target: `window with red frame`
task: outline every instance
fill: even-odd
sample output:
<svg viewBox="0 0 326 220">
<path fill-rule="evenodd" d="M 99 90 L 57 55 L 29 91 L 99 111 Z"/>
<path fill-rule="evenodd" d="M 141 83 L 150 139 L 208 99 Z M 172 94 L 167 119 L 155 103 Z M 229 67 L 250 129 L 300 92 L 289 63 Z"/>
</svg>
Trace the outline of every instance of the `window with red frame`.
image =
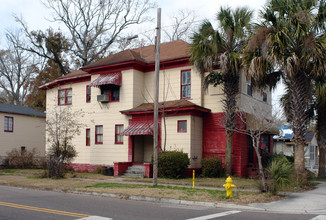
<svg viewBox="0 0 326 220">
<path fill-rule="evenodd" d="M 86 146 L 90 146 L 90 128 L 87 128 L 86 131 Z"/>
<path fill-rule="evenodd" d="M 91 102 L 91 86 L 87 85 L 86 88 L 86 101 L 87 103 Z"/>
<path fill-rule="evenodd" d="M 186 133 L 187 131 L 187 120 L 178 120 L 178 125 L 177 129 L 178 133 Z"/>
<path fill-rule="evenodd" d="M 14 121 L 13 117 L 5 116 L 4 119 L 4 132 L 13 132 Z"/>
<path fill-rule="evenodd" d="M 191 96 L 191 71 L 189 70 L 184 70 L 182 71 L 181 72 L 181 97 L 182 99 L 186 98 L 190 98 Z"/>
<path fill-rule="evenodd" d="M 95 144 L 103 144 L 103 127 L 102 125 L 99 125 L 95 126 Z"/>
<path fill-rule="evenodd" d="M 108 84 L 110 85 L 102 85 L 101 88 L 101 94 L 108 95 L 109 97 L 109 102 L 118 102 L 120 98 L 120 86 L 114 85 Z"/>
<path fill-rule="evenodd" d="M 72 89 L 70 88 L 68 89 L 62 89 L 58 90 L 58 104 L 61 105 L 71 105 L 72 103 Z"/>
<path fill-rule="evenodd" d="M 123 135 L 120 135 L 121 131 L 122 133 L 124 129 L 124 125 L 115 125 L 115 144 L 123 144 Z"/>
</svg>

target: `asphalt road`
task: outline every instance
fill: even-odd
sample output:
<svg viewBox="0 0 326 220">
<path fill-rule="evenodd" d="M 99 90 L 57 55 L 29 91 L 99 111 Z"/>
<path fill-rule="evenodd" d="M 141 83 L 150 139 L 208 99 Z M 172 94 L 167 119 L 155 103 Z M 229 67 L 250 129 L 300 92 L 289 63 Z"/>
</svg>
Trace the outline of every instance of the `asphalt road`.
<svg viewBox="0 0 326 220">
<path fill-rule="evenodd" d="M 49 219 L 58 219 L 62 220 L 69 219 L 76 219 L 99 220 L 112 219 L 116 220 L 121 219 L 130 219 L 134 220 L 143 219 L 192 219 L 196 220 L 213 219 L 233 220 L 238 219 L 244 220 L 263 219 L 269 220 L 282 219 L 304 220 L 313 219 L 326 219 L 326 216 L 321 216 L 309 214 L 305 215 L 299 214 L 282 214 L 267 212 L 257 212 L 242 210 L 228 210 L 211 207 L 197 207 L 160 203 L 155 203 L 118 199 L 96 196 L 73 194 L 58 192 L 34 190 L 3 186 L 0 185 L 0 219 L 10 220 Z"/>
</svg>

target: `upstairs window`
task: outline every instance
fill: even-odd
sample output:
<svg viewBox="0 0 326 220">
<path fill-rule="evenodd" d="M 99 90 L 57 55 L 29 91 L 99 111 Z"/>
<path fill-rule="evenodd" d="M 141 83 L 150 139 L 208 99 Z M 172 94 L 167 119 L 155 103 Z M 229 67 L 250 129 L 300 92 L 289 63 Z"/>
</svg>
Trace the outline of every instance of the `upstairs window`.
<svg viewBox="0 0 326 220">
<path fill-rule="evenodd" d="M 178 133 L 186 133 L 187 131 L 187 121 L 185 120 L 178 120 L 178 125 L 177 129 Z"/>
<path fill-rule="evenodd" d="M 92 86 L 88 85 L 86 87 L 86 102 L 89 103 L 91 102 L 91 87 Z"/>
<path fill-rule="evenodd" d="M 4 132 L 13 132 L 13 129 L 14 121 L 13 117 L 5 116 L 4 119 Z"/>
<path fill-rule="evenodd" d="M 103 95 L 107 95 L 109 98 L 109 102 L 116 102 L 120 100 L 120 86 L 110 84 L 108 85 L 102 85 L 101 88 L 101 94 Z"/>
<path fill-rule="evenodd" d="M 68 89 L 62 89 L 58 90 L 58 105 L 71 105 L 72 103 L 72 89 L 70 88 Z"/>
<path fill-rule="evenodd" d="M 124 129 L 124 126 L 122 125 L 115 125 L 115 144 L 123 144 L 123 135 L 120 135 L 121 131 L 122 133 Z"/>
<path fill-rule="evenodd" d="M 247 81 L 246 85 L 247 83 L 247 95 L 252 96 L 252 90 L 251 81 Z"/>
<path fill-rule="evenodd" d="M 181 97 L 182 99 L 186 99 L 191 97 L 191 71 L 189 70 L 185 70 L 181 71 Z"/>
<path fill-rule="evenodd" d="M 95 126 L 95 144 L 103 144 L 103 127 L 102 125 L 99 125 Z"/>
<path fill-rule="evenodd" d="M 263 101 L 266 102 L 267 102 L 267 93 L 265 92 L 263 92 Z"/>
</svg>

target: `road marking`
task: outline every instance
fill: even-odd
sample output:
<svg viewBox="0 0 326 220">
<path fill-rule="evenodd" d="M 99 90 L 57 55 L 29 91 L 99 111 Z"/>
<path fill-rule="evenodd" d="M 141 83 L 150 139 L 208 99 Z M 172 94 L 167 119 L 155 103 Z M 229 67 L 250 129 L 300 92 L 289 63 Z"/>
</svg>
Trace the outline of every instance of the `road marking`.
<svg viewBox="0 0 326 220">
<path fill-rule="evenodd" d="M 0 205 L 3 206 L 11 207 L 15 208 L 28 210 L 42 212 L 55 214 L 60 215 L 70 216 L 75 217 L 81 218 L 85 217 L 89 217 L 90 215 L 69 212 L 56 210 L 49 209 L 36 207 L 31 206 L 27 206 L 18 204 L 2 202 L 0 202 Z"/>
<path fill-rule="evenodd" d="M 326 220 L 326 215 L 319 215 L 315 217 L 310 220 Z"/>
<path fill-rule="evenodd" d="M 80 219 L 77 220 L 112 220 L 112 218 L 108 218 L 99 216 L 91 216 L 89 217 L 84 218 Z"/>
<path fill-rule="evenodd" d="M 188 220 L 206 220 L 216 218 L 225 216 L 233 214 L 239 213 L 242 211 L 226 211 L 228 212 L 223 212 L 215 214 L 204 216 L 199 217 L 195 218 L 187 219 Z"/>
</svg>

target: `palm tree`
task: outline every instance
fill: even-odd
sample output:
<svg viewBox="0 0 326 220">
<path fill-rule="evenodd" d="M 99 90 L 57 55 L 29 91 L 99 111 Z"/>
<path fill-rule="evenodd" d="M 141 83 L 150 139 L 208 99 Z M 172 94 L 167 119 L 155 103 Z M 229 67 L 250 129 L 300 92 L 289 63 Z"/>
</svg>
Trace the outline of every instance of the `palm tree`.
<svg viewBox="0 0 326 220">
<path fill-rule="evenodd" d="M 191 52 L 192 54 L 191 61 L 199 71 L 202 74 L 209 71 L 209 74 L 205 78 L 204 86 L 206 90 L 209 84 L 222 85 L 225 96 L 223 101 L 225 116 L 226 144 L 225 149 L 225 170 L 227 175 L 231 175 L 232 171 L 232 142 L 235 125 L 235 115 L 237 108 L 236 97 L 239 92 L 239 80 L 241 65 L 241 53 L 247 39 L 251 26 L 252 11 L 246 8 L 239 8 L 232 10 L 229 8 L 222 8 L 222 6 L 217 14 L 217 19 L 219 23 L 219 27 L 216 31 L 209 21 L 205 21 L 201 26 L 198 33 L 193 34 Z M 215 69 L 219 66 L 218 70 Z"/>
<path fill-rule="evenodd" d="M 287 111 L 287 118 L 292 124 L 294 132 L 295 152 L 295 169 L 297 176 L 305 179 L 304 164 L 304 138 L 306 133 L 306 129 L 312 102 L 312 79 L 316 77 L 325 75 L 325 63 L 326 39 L 323 31 L 325 24 L 326 12 L 324 2 L 315 0 L 271 0 L 267 3 L 267 7 L 261 12 L 262 22 L 258 27 L 255 34 L 250 39 L 244 55 L 245 65 L 249 76 L 254 79 L 256 86 L 261 87 L 267 86 L 274 87 L 281 78 L 286 87 L 288 97 L 286 105 Z"/>
</svg>

